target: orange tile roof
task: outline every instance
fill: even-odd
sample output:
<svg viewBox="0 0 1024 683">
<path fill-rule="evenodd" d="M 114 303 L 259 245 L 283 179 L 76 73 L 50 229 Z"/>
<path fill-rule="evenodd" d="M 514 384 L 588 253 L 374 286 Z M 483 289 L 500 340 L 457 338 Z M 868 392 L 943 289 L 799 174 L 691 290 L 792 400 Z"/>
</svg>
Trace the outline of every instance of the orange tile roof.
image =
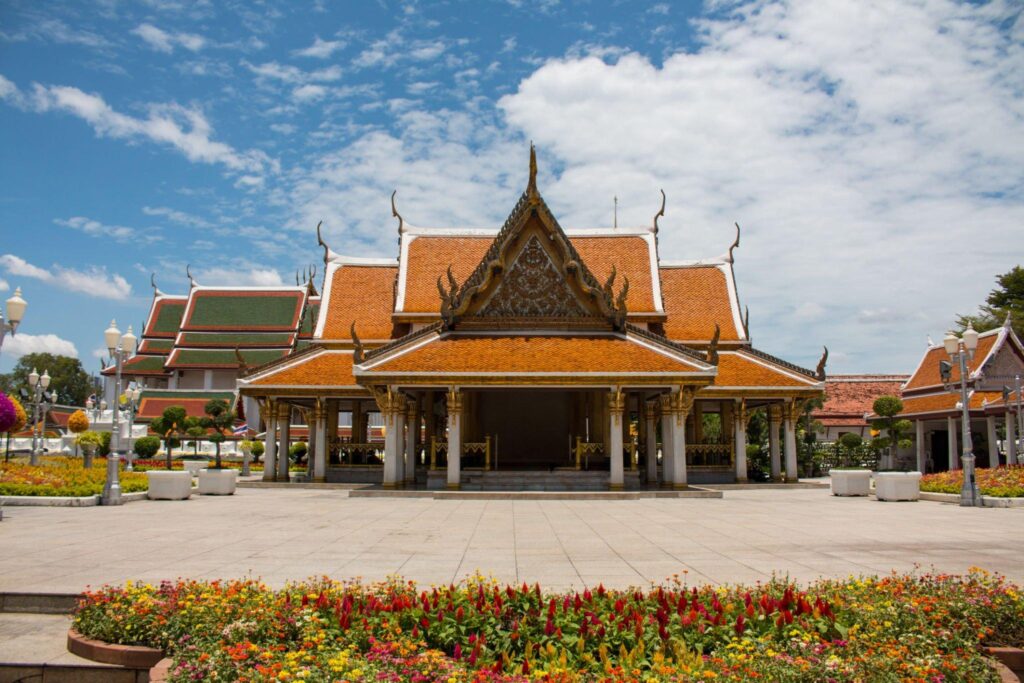
<svg viewBox="0 0 1024 683">
<path fill-rule="evenodd" d="M 350 326 L 355 320 L 359 337 L 363 340 L 392 338 L 392 315 L 394 300 L 394 289 L 397 266 L 367 266 L 346 264 L 336 270 L 330 284 L 328 309 L 322 339 L 350 339 Z M 430 286 L 436 297 L 436 286 Z"/>
<path fill-rule="evenodd" d="M 682 341 L 711 340 L 716 322 L 721 328 L 721 341 L 734 341 L 741 338 L 736 326 L 731 305 L 726 274 L 717 266 L 661 267 L 660 272 L 662 294 L 667 320 L 664 324 L 665 335 L 670 339 Z"/>
<path fill-rule="evenodd" d="M 928 348 L 918 368 L 905 387 L 903 391 L 911 391 L 922 388 L 942 385 L 939 369 L 940 360 L 951 361 L 943 346 Z M 997 331 L 992 332 L 979 337 L 978 346 L 971 361 L 968 365 L 969 372 L 975 372 L 985 360 L 999 336 Z M 953 363 L 951 382 L 959 382 L 960 375 L 958 363 Z"/>
<path fill-rule="evenodd" d="M 321 351 L 293 364 L 286 364 L 279 370 L 272 370 L 249 383 L 254 386 L 353 386 L 357 384 L 352 374 L 352 353 L 341 351 Z"/>
<path fill-rule="evenodd" d="M 753 358 L 741 352 L 721 352 L 719 357 L 718 372 L 713 388 L 742 387 L 774 387 L 785 388 L 790 387 L 813 388 L 817 380 L 780 368 L 776 368 L 768 361 Z M 796 376 L 803 377 L 798 380 Z"/>
<path fill-rule="evenodd" d="M 873 402 L 882 395 L 899 396 L 901 385 L 908 379 L 904 375 L 835 375 L 827 378 L 825 388 L 825 401 L 823 407 L 812 412 L 812 418 L 820 420 L 845 416 L 850 416 L 862 419 L 864 414 L 871 413 Z"/>
<path fill-rule="evenodd" d="M 453 374 L 468 373 L 673 373 L 700 371 L 697 366 L 665 355 L 629 340 L 616 337 L 523 336 L 456 336 L 441 338 L 368 368 L 366 372 L 385 373 L 421 372 Z"/>
<path fill-rule="evenodd" d="M 495 239 L 494 236 L 439 236 L 419 235 L 409 244 L 405 288 L 405 299 L 402 312 L 439 314 L 440 304 L 436 283 L 439 276 L 443 279 L 450 264 L 454 275 L 461 284 L 474 271 Z M 625 275 L 630 281 L 630 290 L 627 301 L 630 312 L 651 312 L 657 310 L 654 299 L 648 242 L 636 235 L 607 237 L 569 237 L 583 262 L 602 285 L 614 264 L 617 270 L 616 293 Z"/>
<path fill-rule="evenodd" d="M 915 415 L 935 412 L 944 413 L 959 410 L 958 405 L 960 398 L 959 391 L 937 394 L 911 397 L 903 399 L 904 408 L 901 415 Z M 1001 392 L 980 392 L 976 391 L 971 394 L 969 401 L 969 410 L 981 410 L 985 402 L 991 403 L 995 401 L 1001 401 L 1002 397 Z"/>
</svg>

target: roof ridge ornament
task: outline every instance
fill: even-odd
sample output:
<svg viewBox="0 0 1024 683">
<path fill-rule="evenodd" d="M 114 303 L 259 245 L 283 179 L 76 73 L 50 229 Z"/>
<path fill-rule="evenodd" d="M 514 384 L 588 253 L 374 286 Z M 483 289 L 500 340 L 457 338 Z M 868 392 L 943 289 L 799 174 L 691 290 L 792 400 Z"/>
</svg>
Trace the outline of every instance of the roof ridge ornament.
<svg viewBox="0 0 1024 683">
<path fill-rule="evenodd" d="M 720 339 L 721 331 L 720 326 L 717 322 L 715 325 L 715 330 L 706 354 L 706 362 L 713 365 L 717 365 L 719 360 L 718 348 Z"/>
<path fill-rule="evenodd" d="M 393 217 L 397 218 L 399 223 L 398 228 L 398 233 L 400 238 L 404 231 L 404 220 L 400 213 L 397 211 L 395 199 L 397 192 L 396 188 L 391 195 L 391 208 Z"/>
<path fill-rule="evenodd" d="M 628 311 L 626 301 L 629 290 L 629 278 L 624 276 L 623 281 L 623 285 L 615 301 L 615 326 L 620 330 L 624 329 Z"/>
<path fill-rule="evenodd" d="M 154 292 L 154 298 L 156 298 L 164 295 L 164 293 L 159 290 L 156 284 L 155 279 L 155 272 L 151 272 L 151 286 Z"/>
<path fill-rule="evenodd" d="M 441 308 L 440 313 L 443 321 L 446 328 L 451 328 L 454 323 L 454 311 L 457 306 L 456 298 L 459 291 L 459 285 L 453 274 L 451 265 L 449 265 L 446 272 L 448 283 L 448 289 L 446 290 L 440 275 L 438 276 L 437 283 L 437 287 L 441 300 Z"/>
<path fill-rule="evenodd" d="M 537 175 L 537 163 L 535 146 L 531 140 L 530 146 L 529 177 L 526 194 L 534 204 L 539 198 L 539 194 L 536 181 Z"/>
<path fill-rule="evenodd" d="M 736 229 L 736 234 L 735 238 L 733 242 L 730 246 L 728 250 L 728 254 L 725 260 L 730 264 L 734 262 L 733 251 L 740 246 L 741 229 L 738 222 L 734 222 Z"/>
<path fill-rule="evenodd" d="M 318 222 L 316 229 L 318 245 L 324 249 L 324 261 L 325 265 L 329 262 L 330 258 L 330 249 L 326 242 L 322 239 L 321 228 L 323 222 L 322 220 Z"/>
<path fill-rule="evenodd" d="M 186 269 L 186 273 L 190 283 L 190 290 L 199 286 L 199 285 L 191 273 L 190 264 L 187 264 Z"/>
<path fill-rule="evenodd" d="M 748 341 L 750 341 L 749 322 L 749 306 L 745 306 L 743 322 L 744 333 Z"/>
<path fill-rule="evenodd" d="M 826 371 L 825 369 L 829 353 L 827 346 L 823 346 L 823 353 L 817 365 L 815 372 L 817 379 L 824 382 L 826 379 Z"/>
<path fill-rule="evenodd" d="M 316 264 L 309 264 L 310 272 L 307 285 L 307 290 L 308 296 L 314 297 L 319 295 L 314 282 L 317 272 L 317 268 Z"/>
<path fill-rule="evenodd" d="M 666 201 L 666 197 L 665 193 L 663 189 L 660 190 L 662 199 L 661 206 L 658 212 L 654 215 L 653 222 L 653 231 L 656 236 L 658 234 L 659 228 L 658 221 L 659 217 L 664 217 L 665 213 Z"/>
<path fill-rule="evenodd" d="M 353 353 L 353 364 L 360 364 L 364 361 L 365 353 L 363 345 L 356 331 L 355 321 L 352 321 L 350 328 L 350 332 L 354 346 Z"/>
<path fill-rule="evenodd" d="M 234 348 L 234 354 L 239 367 L 239 370 L 244 373 L 248 370 L 248 365 L 244 358 L 240 352 L 240 345 L 236 345 Z"/>
</svg>

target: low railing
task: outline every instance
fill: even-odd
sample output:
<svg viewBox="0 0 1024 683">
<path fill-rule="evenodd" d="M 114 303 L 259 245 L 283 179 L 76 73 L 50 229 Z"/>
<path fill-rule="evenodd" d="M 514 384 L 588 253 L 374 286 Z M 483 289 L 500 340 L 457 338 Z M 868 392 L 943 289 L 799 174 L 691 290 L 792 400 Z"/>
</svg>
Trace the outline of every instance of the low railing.
<svg viewBox="0 0 1024 683">
<path fill-rule="evenodd" d="M 439 454 L 444 453 L 445 463 L 447 462 L 448 442 L 446 441 L 438 441 L 436 437 L 431 437 L 430 448 L 429 468 L 432 470 L 438 469 L 438 459 Z"/>
<path fill-rule="evenodd" d="M 478 455 L 482 457 L 482 467 L 469 467 L 465 469 L 476 469 L 491 470 L 493 453 L 492 438 L 489 434 L 483 442 L 469 442 L 462 444 L 462 457 Z M 430 456 L 430 469 L 435 470 L 439 468 L 439 456 L 443 453 L 445 464 L 447 464 L 448 450 L 448 441 L 439 441 L 436 437 L 432 437 L 429 450 Z"/>
<path fill-rule="evenodd" d="M 343 466 L 358 465 L 381 464 L 382 461 L 381 456 L 383 448 L 383 444 L 365 443 L 343 443 L 335 444 L 333 451 L 337 454 L 338 465 Z"/>
<path fill-rule="evenodd" d="M 733 448 L 731 443 L 723 444 L 687 444 L 686 448 L 688 464 L 695 467 L 719 467 L 724 468 L 733 466 Z"/>
<path fill-rule="evenodd" d="M 574 449 L 575 469 L 580 470 L 585 467 L 589 470 L 589 459 L 591 455 L 604 455 L 604 444 L 599 442 L 585 442 L 582 437 L 577 437 Z"/>
</svg>

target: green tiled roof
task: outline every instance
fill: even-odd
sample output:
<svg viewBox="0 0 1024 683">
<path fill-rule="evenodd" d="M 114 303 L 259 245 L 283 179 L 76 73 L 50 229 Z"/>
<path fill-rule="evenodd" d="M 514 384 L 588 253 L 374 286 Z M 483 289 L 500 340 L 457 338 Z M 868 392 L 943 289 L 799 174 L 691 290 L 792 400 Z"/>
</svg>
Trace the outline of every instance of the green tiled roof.
<svg viewBox="0 0 1024 683">
<path fill-rule="evenodd" d="M 294 340 L 294 334 L 290 332 L 228 332 L 216 333 L 194 332 L 182 332 L 178 345 L 185 347 L 222 347 L 232 349 L 237 346 L 244 347 L 261 347 L 290 346 Z"/>
<path fill-rule="evenodd" d="M 184 367 L 237 367 L 238 362 L 234 349 L 229 350 L 217 349 L 178 349 L 172 355 L 167 367 L 171 368 Z M 285 349 L 242 349 L 240 353 L 247 365 L 253 366 L 260 365 L 282 357 L 289 352 Z"/>
<path fill-rule="evenodd" d="M 140 350 L 145 353 L 163 352 L 168 353 L 173 349 L 174 343 L 173 339 L 145 338 L 140 345 Z"/>
<path fill-rule="evenodd" d="M 252 292 L 211 290 L 194 292 L 191 298 L 189 317 L 182 324 L 183 328 L 190 330 L 224 330 L 228 329 L 257 330 L 292 330 L 296 328 L 304 296 L 303 292 Z"/>
<path fill-rule="evenodd" d="M 125 362 L 122 368 L 122 373 L 163 373 L 166 356 L 148 355 L 137 355 Z"/>
<path fill-rule="evenodd" d="M 309 337 L 313 335 L 317 321 L 320 304 L 320 302 L 307 304 L 299 330 L 300 336 Z"/>
<path fill-rule="evenodd" d="M 176 334 L 180 327 L 186 303 L 185 299 L 159 299 L 154 304 L 157 308 L 155 318 L 146 333 L 150 335 L 172 336 Z"/>
<path fill-rule="evenodd" d="M 145 398 L 170 398 L 193 399 L 206 399 L 208 400 L 218 398 L 231 402 L 236 394 L 232 391 L 202 390 L 166 390 L 144 389 L 142 395 Z"/>
</svg>

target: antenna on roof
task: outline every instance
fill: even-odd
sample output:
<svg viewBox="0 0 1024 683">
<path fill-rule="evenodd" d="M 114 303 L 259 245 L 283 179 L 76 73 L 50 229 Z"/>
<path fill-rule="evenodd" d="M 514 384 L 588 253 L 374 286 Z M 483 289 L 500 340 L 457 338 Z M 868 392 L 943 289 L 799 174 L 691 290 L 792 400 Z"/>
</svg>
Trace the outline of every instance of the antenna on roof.
<svg viewBox="0 0 1024 683">
<path fill-rule="evenodd" d="M 613 195 L 613 227 L 617 228 L 617 208 L 618 202 L 617 195 Z"/>
<path fill-rule="evenodd" d="M 158 288 L 155 282 L 155 273 L 151 273 L 151 285 L 153 289 L 155 298 L 164 295 Z"/>
<path fill-rule="evenodd" d="M 190 264 L 187 264 L 186 269 L 186 273 L 190 283 L 190 289 L 199 286 L 194 277 L 192 276 L 190 268 Z"/>
<path fill-rule="evenodd" d="M 657 234 L 659 229 L 658 221 L 659 217 L 664 217 L 665 214 L 666 198 L 665 192 L 662 188 L 660 191 L 662 198 L 661 206 L 658 212 L 654 215 L 653 222 L 653 229 L 655 234 Z"/>
<path fill-rule="evenodd" d="M 391 203 L 392 213 L 393 217 L 397 218 L 399 222 L 398 229 L 399 236 L 401 236 L 404 229 L 404 220 L 400 213 L 398 212 L 396 206 L 395 199 L 397 192 L 396 188 L 391 195 Z"/>
</svg>

